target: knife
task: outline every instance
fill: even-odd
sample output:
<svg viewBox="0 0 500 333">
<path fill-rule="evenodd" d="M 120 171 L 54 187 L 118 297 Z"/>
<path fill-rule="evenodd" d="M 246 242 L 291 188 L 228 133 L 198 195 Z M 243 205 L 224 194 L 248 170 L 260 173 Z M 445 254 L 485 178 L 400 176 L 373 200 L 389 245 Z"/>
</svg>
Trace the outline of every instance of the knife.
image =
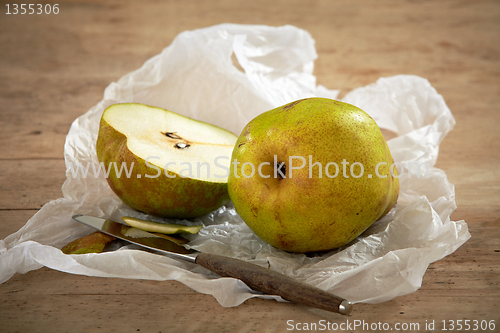
<svg viewBox="0 0 500 333">
<path fill-rule="evenodd" d="M 251 288 L 272 295 L 279 295 L 284 299 L 292 302 L 346 315 L 350 314 L 353 305 L 345 299 L 304 283 L 299 282 L 285 275 L 248 262 L 220 255 L 206 253 L 187 248 L 165 238 L 160 237 L 145 231 L 134 228 L 109 220 L 91 216 L 81 215 L 74 215 L 74 219 L 79 222 L 92 227 L 104 233 L 165 255 L 175 259 L 179 259 L 197 264 L 223 277 L 231 277 L 241 280 Z"/>
</svg>

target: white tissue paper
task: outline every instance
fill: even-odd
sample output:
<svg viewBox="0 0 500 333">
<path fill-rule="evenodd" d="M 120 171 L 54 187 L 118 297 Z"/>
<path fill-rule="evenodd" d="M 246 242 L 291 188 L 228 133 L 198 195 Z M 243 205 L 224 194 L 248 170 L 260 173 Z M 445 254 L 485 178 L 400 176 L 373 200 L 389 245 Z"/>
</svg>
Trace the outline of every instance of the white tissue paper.
<svg viewBox="0 0 500 333">
<path fill-rule="evenodd" d="M 265 26 L 223 24 L 207 28 L 180 33 L 161 53 L 146 61 L 141 68 L 126 75 L 106 88 L 103 100 L 73 122 L 68 134 L 64 151 L 67 179 L 62 187 L 63 197 L 45 205 L 17 232 L 0 241 L 0 283 L 5 282 L 17 272 L 24 273 L 44 266 L 65 272 L 93 276 L 159 280 L 177 280 L 199 292 L 213 295 L 222 306 L 235 306 L 252 297 L 283 299 L 254 292 L 239 280 L 219 277 L 198 266 L 127 246 L 117 250 L 99 254 L 65 255 L 59 249 L 74 239 L 90 234 L 94 230 L 71 219 L 74 214 L 86 214 L 118 220 L 125 215 L 162 221 L 157 218 L 138 213 L 124 205 L 110 189 L 103 175 L 95 179 L 91 166 L 88 176 L 72 173 L 77 163 L 98 167 L 95 146 L 100 118 L 104 109 L 111 104 L 123 102 L 137 102 L 162 107 L 184 115 L 220 126 L 238 135 L 246 124 L 258 114 L 297 99 L 316 96 L 336 99 L 338 92 L 316 84 L 313 67 L 317 55 L 312 37 L 305 31 L 292 26 L 273 27 Z M 456 209 L 453 185 L 448 182 L 445 172 L 434 167 L 440 142 L 456 123 L 444 100 L 425 78 L 407 75 L 382 78 L 370 85 L 350 91 L 342 100 L 360 107 L 372 116 L 379 126 L 399 134 L 388 142 L 395 161 L 408 168 L 413 162 L 426 163 L 430 166 L 427 177 L 420 177 L 406 169 L 400 180 L 400 196 L 397 204 L 387 216 L 374 224 L 350 246 L 314 256 L 288 253 L 269 246 L 254 235 L 230 205 L 194 221 L 173 221 L 179 223 L 205 225 L 198 235 L 190 236 L 190 246 L 198 250 L 242 259 L 274 270 L 343 297 L 353 302 L 378 303 L 413 292 L 419 288 L 427 266 L 453 252 L 470 237 L 465 221 L 450 221 L 450 215 Z"/>
</svg>

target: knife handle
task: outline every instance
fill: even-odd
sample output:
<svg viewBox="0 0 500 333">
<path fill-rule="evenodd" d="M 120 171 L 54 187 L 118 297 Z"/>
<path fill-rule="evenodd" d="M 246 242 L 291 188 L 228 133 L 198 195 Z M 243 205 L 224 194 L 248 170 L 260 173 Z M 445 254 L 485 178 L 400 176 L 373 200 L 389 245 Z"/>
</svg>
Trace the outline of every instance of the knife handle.
<svg viewBox="0 0 500 333">
<path fill-rule="evenodd" d="M 199 253 L 196 258 L 196 263 L 223 277 L 231 277 L 239 279 L 253 289 L 272 295 L 278 295 L 286 300 L 329 311 L 347 315 L 351 312 L 352 308 L 351 303 L 340 297 L 336 296 L 318 288 L 299 282 L 287 276 L 251 263 L 236 259 L 218 255 L 205 253 Z"/>
</svg>

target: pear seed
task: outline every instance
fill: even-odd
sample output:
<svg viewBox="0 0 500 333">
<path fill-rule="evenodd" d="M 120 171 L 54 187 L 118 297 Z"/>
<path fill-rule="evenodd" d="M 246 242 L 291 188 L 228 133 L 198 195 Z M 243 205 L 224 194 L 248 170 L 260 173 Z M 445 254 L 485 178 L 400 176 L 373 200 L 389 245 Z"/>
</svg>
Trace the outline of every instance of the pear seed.
<svg viewBox="0 0 500 333">
<path fill-rule="evenodd" d="M 178 136 L 175 132 L 168 132 L 164 133 L 167 137 L 175 139 L 182 139 L 182 138 Z"/>
<path fill-rule="evenodd" d="M 185 149 L 189 147 L 190 147 L 190 145 L 185 143 L 179 142 L 180 143 L 176 143 L 174 147 L 178 149 Z"/>
</svg>

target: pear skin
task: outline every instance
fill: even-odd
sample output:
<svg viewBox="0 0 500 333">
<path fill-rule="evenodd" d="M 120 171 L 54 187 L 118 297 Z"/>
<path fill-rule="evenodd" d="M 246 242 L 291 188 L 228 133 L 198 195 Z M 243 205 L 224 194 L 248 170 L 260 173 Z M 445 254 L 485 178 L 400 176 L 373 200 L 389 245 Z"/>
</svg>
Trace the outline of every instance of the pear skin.
<svg viewBox="0 0 500 333">
<path fill-rule="evenodd" d="M 61 249 L 63 253 L 68 254 L 76 254 L 97 253 L 101 253 L 104 249 L 107 244 L 117 238 L 97 231 L 89 235 L 77 239 L 71 242 L 66 245 Z"/>
<path fill-rule="evenodd" d="M 356 238 L 374 222 L 387 214 L 396 203 L 399 193 L 399 182 L 396 168 L 391 168 L 393 161 L 389 148 L 376 122 L 364 111 L 352 105 L 325 98 L 308 98 L 299 100 L 260 114 L 246 125 L 237 141 L 231 157 L 232 162 L 228 179 L 229 195 L 238 213 L 254 233 L 269 244 L 286 251 L 300 253 L 331 250 L 347 244 Z"/>
</svg>

